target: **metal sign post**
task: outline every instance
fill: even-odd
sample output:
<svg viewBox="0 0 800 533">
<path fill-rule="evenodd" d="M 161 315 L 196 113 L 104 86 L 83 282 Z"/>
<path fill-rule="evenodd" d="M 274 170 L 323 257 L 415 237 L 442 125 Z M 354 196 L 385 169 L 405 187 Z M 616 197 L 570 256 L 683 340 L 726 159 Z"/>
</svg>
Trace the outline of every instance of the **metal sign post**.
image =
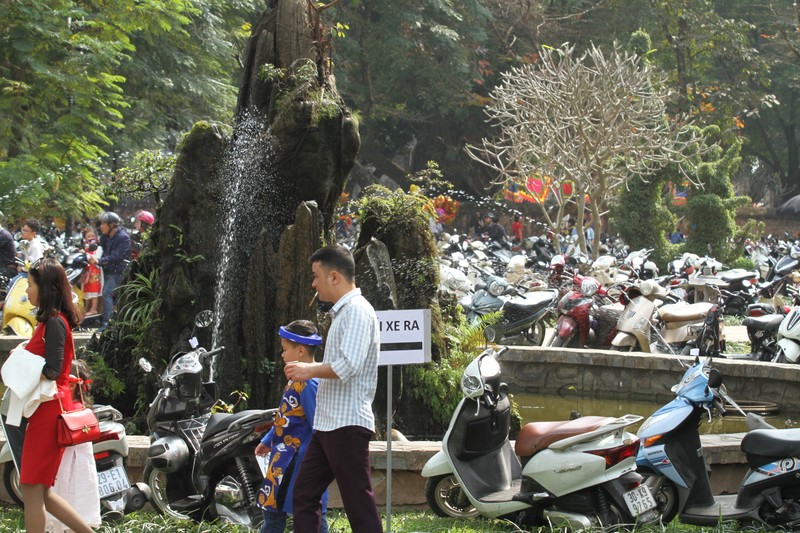
<svg viewBox="0 0 800 533">
<path fill-rule="evenodd" d="M 386 439 L 387 443 L 386 448 L 386 526 L 386 533 L 391 533 L 391 526 L 392 476 L 392 409 L 393 405 L 392 398 L 392 379 L 393 375 L 392 370 L 393 366 L 388 364 L 387 369 L 387 424 Z"/>
</svg>

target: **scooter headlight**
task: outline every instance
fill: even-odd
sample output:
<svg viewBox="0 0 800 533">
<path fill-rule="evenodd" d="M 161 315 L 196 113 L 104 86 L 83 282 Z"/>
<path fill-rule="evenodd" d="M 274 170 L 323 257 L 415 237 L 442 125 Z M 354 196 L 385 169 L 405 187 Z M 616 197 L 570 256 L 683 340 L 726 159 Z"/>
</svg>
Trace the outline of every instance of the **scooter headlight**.
<svg viewBox="0 0 800 533">
<path fill-rule="evenodd" d="M 496 297 L 501 295 L 505 292 L 507 285 L 504 280 L 494 279 L 489 284 L 487 288 L 488 291 L 491 295 Z"/>
<path fill-rule="evenodd" d="M 479 396 L 483 393 L 483 385 L 478 377 L 470 375 L 471 376 L 463 376 L 461 384 L 462 391 L 466 397 L 472 398 Z"/>
</svg>

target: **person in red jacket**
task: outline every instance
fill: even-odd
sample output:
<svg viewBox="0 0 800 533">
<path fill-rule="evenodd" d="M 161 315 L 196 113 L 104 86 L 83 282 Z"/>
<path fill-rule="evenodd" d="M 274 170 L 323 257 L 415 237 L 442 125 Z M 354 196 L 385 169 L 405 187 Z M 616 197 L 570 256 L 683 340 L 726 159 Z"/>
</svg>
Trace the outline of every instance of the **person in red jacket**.
<svg viewBox="0 0 800 533">
<path fill-rule="evenodd" d="M 524 239 L 522 219 L 521 215 L 517 215 L 514 217 L 514 221 L 511 226 L 512 235 L 515 242 L 520 242 Z"/>
</svg>

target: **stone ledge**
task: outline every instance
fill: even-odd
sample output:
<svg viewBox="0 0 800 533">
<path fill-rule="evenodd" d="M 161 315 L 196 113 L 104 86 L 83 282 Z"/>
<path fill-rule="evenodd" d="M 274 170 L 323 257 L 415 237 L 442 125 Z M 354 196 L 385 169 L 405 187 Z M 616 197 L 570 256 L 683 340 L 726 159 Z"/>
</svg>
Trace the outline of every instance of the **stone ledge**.
<svg viewBox="0 0 800 533">
<path fill-rule="evenodd" d="M 392 471 L 421 471 L 428 459 L 441 449 L 441 441 L 392 441 Z M 739 449 L 739 445 L 745 433 L 717 435 L 702 435 L 700 440 L 703 444 L 704 454 L 712 464 L 744 463 L 744 457 Z M 129 445 L 129 455 L 127 463 L 128 468 L 144 468 L 150 437 L 130 435 L 127 437 Z M 385 470 L 387 461 L 386 442 L 374 441 L 370 443 L 371 464 L 375 470 Z M 5 442 L 0 438 L 0 444 Z"/>
<path fill-rule="evenodd" d="M 28 339 L 24 337 L 13 335 L 0 335 L 0 361 L 4 361 L 10 351 L 16 347 L 20 343 Z M 86 344 L 91 338 L 93 333 L 85 332 L 80 332 L 73 335 L 74 340 L 76 347 L 80 347 Z"/>
<path fill-rule="evenodd" d="M 680 364 L 691 365 L 693 357 L 655 354 L 610 352 L 605 350 L 573 349 L 541 347 L 512 347 L 500 360 L 504 380 L 513 392 L 524 392 L 540 394 L 556 393 L 564 385 L 574 385 L 584 396 L 626 400 L 641 400 L 665 403 L 674 399 L 670 388 L 678 382 L 685 370 Z M 712 364 L 723 374 L 728 393 L 736 400 L 759 400 L 768 399 L 782 407 L 793 406 L 800 395 L 800 365 L 766 363 L 716 358 Z"/>
</svg>

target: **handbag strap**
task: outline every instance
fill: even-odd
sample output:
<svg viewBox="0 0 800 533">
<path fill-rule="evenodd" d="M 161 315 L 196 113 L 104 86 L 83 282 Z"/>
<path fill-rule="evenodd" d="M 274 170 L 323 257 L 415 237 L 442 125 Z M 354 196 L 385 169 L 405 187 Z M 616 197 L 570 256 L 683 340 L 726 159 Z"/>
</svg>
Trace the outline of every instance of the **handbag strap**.
<svg viewBox="0 0 800 533">
<path fill-rule="evenodd" d="M 86 406 L 85 401 L 83 395 L 83 390 L 82 383 L 78 381 L 78 386 L 81 399 L 81 403 L 84 407 L 85 408 Z M 61 398 L 61 394 L 57 393 L 57 397 L 59 404 L 61 408 L 61 412 L 64 413 L 69 412 L 64 409 L 63 404 Z"/>
<path fill-rule="evenodd" d="M 86 403 L 83 394 L 83 380 L 79 379 L 77 383 L 81 400 L 81 404 L 86 408 Z M 62 413 L 68 412 L 64 409 L 60 393 L 56 394 Z M 72 338 L 73 354 L 73 360 L 75 356 L 75 350 L 74 337 Z"/>
</svg>

